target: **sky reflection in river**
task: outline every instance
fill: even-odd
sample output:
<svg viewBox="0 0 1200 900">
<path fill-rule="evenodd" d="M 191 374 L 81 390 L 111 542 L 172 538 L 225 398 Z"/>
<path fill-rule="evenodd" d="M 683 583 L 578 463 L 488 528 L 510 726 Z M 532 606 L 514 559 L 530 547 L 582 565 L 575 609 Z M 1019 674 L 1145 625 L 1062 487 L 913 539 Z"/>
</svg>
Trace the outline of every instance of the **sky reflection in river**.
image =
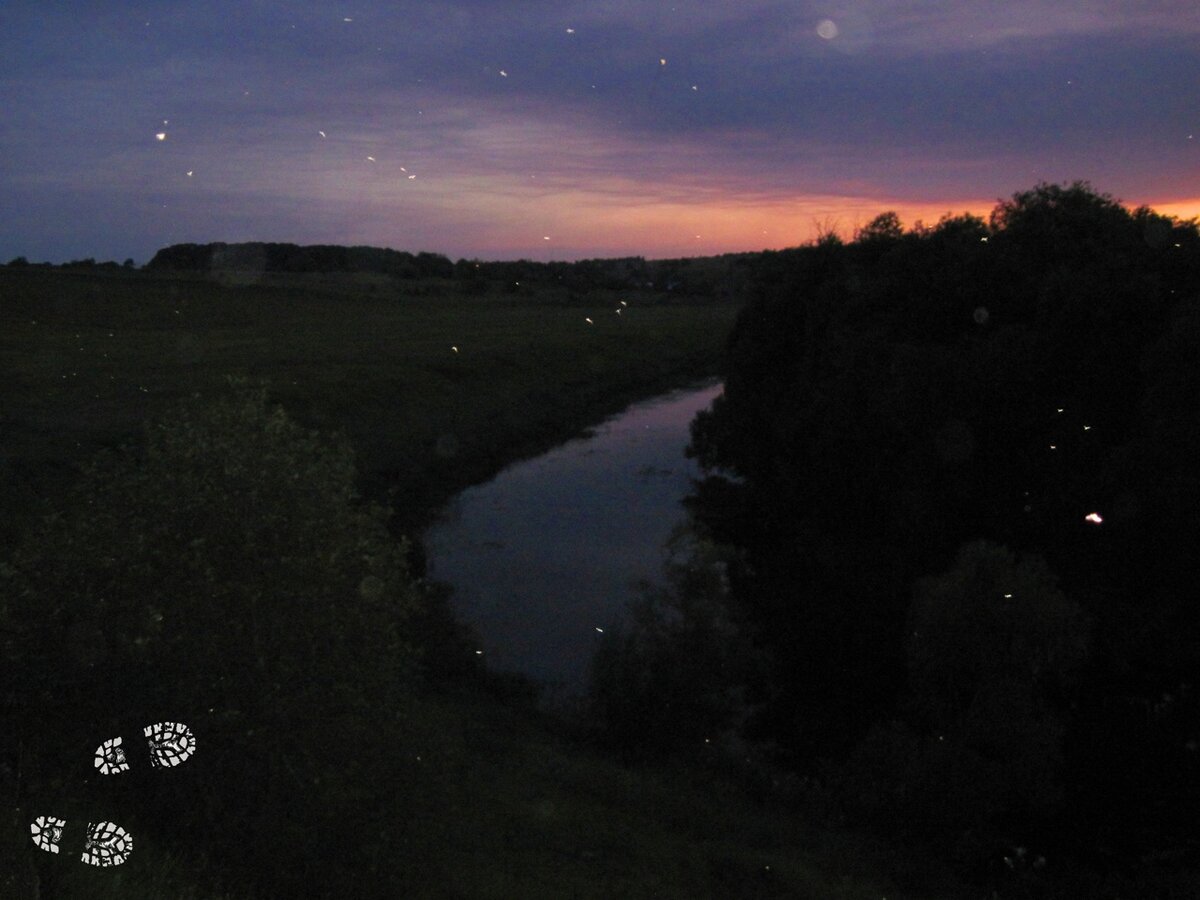
<svg viewBox="0 0 1200 900">
<path fill-rule="evenodd" d="M 691 419 L 721 392 L 721 385 L 712 383 L 701 388 L 681 391 L 635 405 L 597 428 L 593 437 L 571 441 L 541 456 L 512 466 L 487 483 L 464 491 L 443 512 L 443 517 L 425 536 L 431 577 L 453 584 L 457 614 L 477 629 L 490 667 L 518 671 L 570 691 L 582 689 L 589 660 L 605 630 L 621 618 L 638 579 L 660 581 L 665 542 L 684 514 L 680 505 L 699 469 L 683 455 Z"/>
</svg>

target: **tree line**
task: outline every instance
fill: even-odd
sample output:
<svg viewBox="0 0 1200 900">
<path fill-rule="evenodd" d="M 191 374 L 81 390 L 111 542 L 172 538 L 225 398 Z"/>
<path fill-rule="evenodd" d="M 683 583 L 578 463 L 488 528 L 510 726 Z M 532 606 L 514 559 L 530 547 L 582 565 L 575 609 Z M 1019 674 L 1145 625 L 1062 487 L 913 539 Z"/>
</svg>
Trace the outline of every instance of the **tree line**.
<svg viewBox="0 0 1200 900">
<path fill-rule="evenodd" d="M 593 710 L 617 742 L 661 750 L 727 737 L 766 750 L 775 766 L 820 784 L 839 814 L 946 852 L 966 866 L 997 865 L 1000 844 L 1042 847 L 1046 856 L 1069 854 L 1103 867 L 1195 851 L 1185 828 L 1200 800 L 1200 613 L 1193 602 L 1200 569 L 1195 543 L 1200 514 L 1200 234 L 1195 223 L 1123 206 L 1084 183 L 1037 186 L 997 205 L 987 220 L 964 214 L 905 231 L 894 212 L 879 216 L 847 242 L 830 233 L 811 245 L 758 258 L 727 351 L 724 394 L 693 422 L 690 451 L 706 471 L 689 502 L 698 551 L 674 574 L 675 594 L 644 603 L 632 629 L 614 637 L 597 661 Z M 661 690 L 644 672 L 663 673 Z"/>
</svg>

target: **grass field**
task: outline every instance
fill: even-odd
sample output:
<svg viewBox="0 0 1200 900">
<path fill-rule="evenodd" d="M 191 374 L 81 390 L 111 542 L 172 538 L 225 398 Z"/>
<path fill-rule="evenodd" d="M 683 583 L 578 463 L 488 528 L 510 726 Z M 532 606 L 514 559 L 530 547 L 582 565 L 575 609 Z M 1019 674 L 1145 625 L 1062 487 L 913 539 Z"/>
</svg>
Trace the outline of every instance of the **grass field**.
<svg viewBox="0 0 1200 900">
<path fill-rule="evenodd" d="M 428 699 L 406 717 L 374 795 L 360 810 L 379 819 L 380 839 L 372 850 L 375 866 L 346 881 L 344 897 L 380 896 L 379 885 L 394 885 L 396 898 L 463 898 L 467 900 L 609 900 L 627 898 L 698 900 L 946 900 L 985 896 L 946 880 L 926 865 L 861 836 L 808 825 L 806 816 L 775 802 L 751 797 L 739 784 L 698 765 L 628 768 L 581 747 L 556 725 L 483 700 L 461 697 Z M 254 894 L 185 849 L 151 858 L 149 849 L 113 871 L 63 864 L 57 886 L 64 896 L 109 900 L 168 897 L 252 900 Z"/>
<path fill-rule="evenodd" d="M 731 305 L 665 295 L 596 293 L 574 298 L 557 289 L 463 297 L 447 285 L 330 277 L 243 285 L 136 273 L 94 274 L 0 268 L 0 372 L 5 380 L 0 439 L 6 478 L 6 528 L 17 529 L 36 495 L 52 496 L 99 447 L 137 437 L 141 424 L 180 397 L 225 392 L 229 375 L 268 379 L 274 399 L 309 428 L 345 431 L 357 449 L 367 492 L 391 497 L 404 525 L 417 528 L 452 493 L 493 473 L 509 461 L 551 446 L 638 399 L 713 373 L 736 310 Z M 381 822 L 376 867 L 346 886 L 348 897 L 403 883 L 405 897 L 522 898 L 680 897 L 847 898 L 966 896 L 929 889 L 920 865 L 856 836 L 807 826 L 804 814 L 753 797 L 702 765 L 627 768 L 580 745 L 562 722 L 527 708 L 471 694 L 425 697 L 393 724 L 381 723 L 377 745 L 354 764 L 377 766 L 379 787 L 362 808 Z M 66 896 L 105 898 L 247 896 L 234 873 L 213 871 L 201 846 L 140 852 L 115 871 L 64 865 L 55 885 Z M 27 832 L 16 842 L 29 854 Z"/>
<path fill-rule="evenodd" d="M 552 288 L 470 296 L 455 292 L 453 283 L 406 283 L 377 277 L 293 276 L 245 284 L 137 273 L 79 273 L 57 270 L 0 268 L 0 369 L 5 397 L 0 420 L 0 451 L 14 479 L 39 492 L 51 491 L 99 447 L 137 436 L 142 422 L 179 397 L 225 391 L 229 375 L 268 380 L 273 399 L 307 427 L 345 432 L 357 450 L 365 489 L 374 496 L 393 488 L 396 511 L 404 526 L 418 526 L 455 491 L 486 478 L 512 460 L 544 450 L 633 401 L 715 372 L 723 340 L 737 310 L 730 305 L 656 294 L 598 292 L 575 298 Z"/>
</svg>

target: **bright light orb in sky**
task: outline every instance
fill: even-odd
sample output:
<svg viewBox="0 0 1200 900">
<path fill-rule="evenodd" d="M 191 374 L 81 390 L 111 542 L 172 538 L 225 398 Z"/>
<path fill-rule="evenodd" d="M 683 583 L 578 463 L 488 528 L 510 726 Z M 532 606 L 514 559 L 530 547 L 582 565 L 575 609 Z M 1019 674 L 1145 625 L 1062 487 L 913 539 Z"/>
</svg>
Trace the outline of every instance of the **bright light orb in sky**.
<svg viewBox="0 0 1200 900">
<path fill-rule="evenodd" d="M 837 36 L 839 32 L 837 25 L 831 19 L 823 19 L 817 25 L 816 29 L 817 35 L 826 40 L 831 40 Z"/>
</svg>

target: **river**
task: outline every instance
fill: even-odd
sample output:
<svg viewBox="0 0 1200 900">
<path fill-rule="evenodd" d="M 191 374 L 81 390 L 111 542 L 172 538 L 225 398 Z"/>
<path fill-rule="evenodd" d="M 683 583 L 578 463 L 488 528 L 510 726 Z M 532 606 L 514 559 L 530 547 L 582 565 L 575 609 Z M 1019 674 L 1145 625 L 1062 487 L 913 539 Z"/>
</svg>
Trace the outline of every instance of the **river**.
<svg viewBox="0 0 1200 900">
<path fill-rule="evenodd" d="M 429 576 L 454 587 L 453 605 L 459 617 L 477 630 L 484 655 L 491 669 L 523 673 L 558 694 L 573 694 L 585 687 L 588 664 L 604 632 L 620 620 L 640 578 L 661 584 L 665 542 L 684 515 L 681 502 L 700 470 L 684 453 L 692 418 L 721 392 L 721 384 L 711 381 L 635 404 L 597 427 L 589 437 L 572 440 L 538 457 L 512 465 L 487 483 L 464 490 L 445 509 L 424 536 Z"/>
</svg>

